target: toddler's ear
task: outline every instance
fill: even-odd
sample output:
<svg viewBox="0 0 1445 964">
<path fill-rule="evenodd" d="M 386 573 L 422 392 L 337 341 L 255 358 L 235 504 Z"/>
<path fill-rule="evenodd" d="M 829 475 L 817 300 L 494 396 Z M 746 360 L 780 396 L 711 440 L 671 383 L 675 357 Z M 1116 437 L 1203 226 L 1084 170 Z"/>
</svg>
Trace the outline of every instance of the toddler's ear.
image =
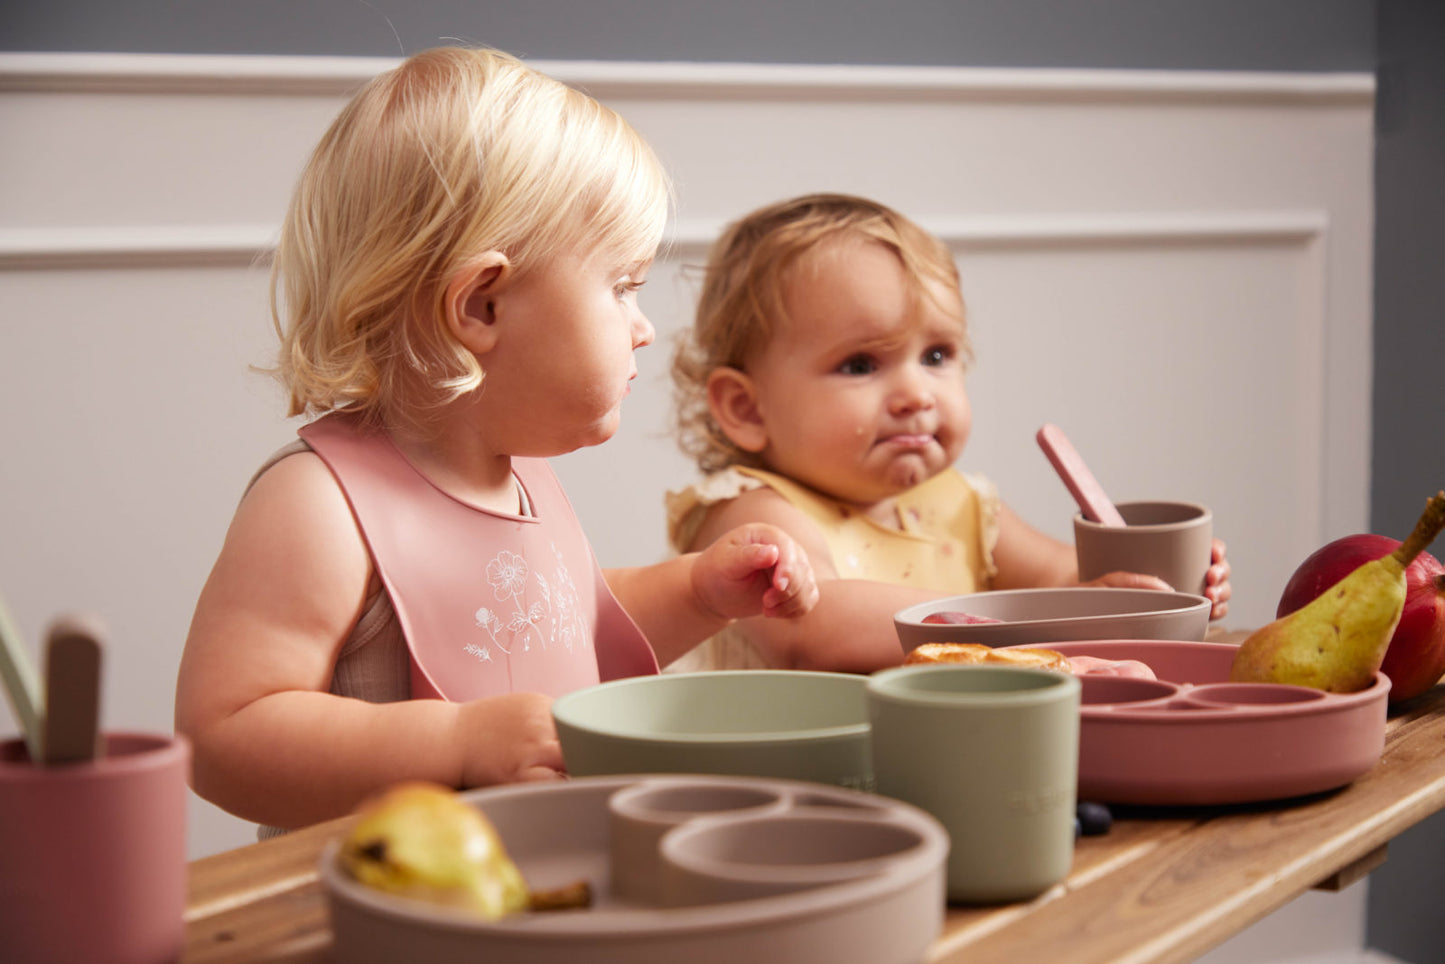
<svg viewBox="0 0 1445 964">
<path fill-rule="evenodd" d="M 510 277 L 511 267 L 506 255 L 491 250 L 473 260 L 455 274 L 447 284 L 444 300 L 445 323 L 452 334 L 471 351 L 478 354 L 486 353 L 495 343 L 496 335 L 494 302 L 500 289 Z"/>
<path fill-rule="evenodd" d="M 767 446 L 767 432 L 758 406 L 752 381 L 745 373 L 731 367 L 721 367 L 710 373 L 707 383 L 707 396 L 711 413 L 725 435 L 744 452 L 760 452 Z"/>
</svg>

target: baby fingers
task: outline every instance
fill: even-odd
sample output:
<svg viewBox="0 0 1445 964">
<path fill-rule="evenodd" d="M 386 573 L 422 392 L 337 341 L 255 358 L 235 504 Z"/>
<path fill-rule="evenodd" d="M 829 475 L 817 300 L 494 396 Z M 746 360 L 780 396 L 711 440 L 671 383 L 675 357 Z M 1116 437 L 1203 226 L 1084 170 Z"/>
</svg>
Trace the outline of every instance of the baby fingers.
<svg viewBox="0 0 1445 964">
<path fill-rule="evenodd" d="M 815 576 L 806 556 L 796 544 L 790 543 L 780 547 L 780 557 L 774 568 L 771 586 L 763 596 L 764 615 L 776 617 L 788 617 L 806 614 L 817 604 L 819 593 Z"/>
<path fill-rule="evenodd" d="M 776 589 L 770 589 L 765 593 L 763 601 L 765 616 L 777 618 L 787 618 L 805 615 L 813 609 L 820 597 L 816 584 L 810 579 L 804 584 L 793 584 L 787 592 L 780 592 Z"/>
</svg>

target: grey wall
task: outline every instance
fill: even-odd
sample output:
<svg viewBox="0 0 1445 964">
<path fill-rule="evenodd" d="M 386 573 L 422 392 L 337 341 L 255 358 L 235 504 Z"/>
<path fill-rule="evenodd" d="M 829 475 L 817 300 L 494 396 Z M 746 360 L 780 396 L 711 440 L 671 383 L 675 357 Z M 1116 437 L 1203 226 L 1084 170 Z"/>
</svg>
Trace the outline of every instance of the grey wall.
<svg viewBox="0 0 1445 964">
<path fill-rule="evenodd" d="M 1437 425 L 1445 410 L 1445 284 L 1440 268 L 1445 251 L 1445 47 L 1445 4 L 1435 0 L 1380 0 L 1378 23 L 1378 90 L 1376 158 L 1375 351 L 1371 521 L 1374 532 L 1408 533 L 1427 494 L 1445 485 L 1445 445 Z"/>
<path fill-rule="evenodd" d="M 1413 523 L 1424 497 L 1445 485 L 1445 446 L 1439 424 L 1445 413 L 1445 273 L 1441 269 L 1445 249 L 1445 4 L 1435 0 L 1378 0 L 1378 68 L 1373 412 L 1371 530 L 1402 537 Z M 1370 946 L 1417 964 L 1445 959 L 1445 929 L 1430 897 L 1445 891 L 1445 816 L 1442 812 L 1392 841 L 1388 862 L 1370 877 L 1367 940 Z M 1432 550 L 1443 557 L 1438 539 Z"/>
<path fill-rule="evenodd" d="M 1445 4 L 1432 0 L 872 0 L 507 0 L 0 0 L 0 50 L 361 55 L 399 55 L 451 40 L 490 44 L 531 59 L 643 60 L 1316 71 L 1379 71 L 1376 209 L 1377 215 L 1371 529 L 1402 537 L 1428 494 L 1445 485 L 1445 451 L 1436 422 L 1445 412 L 1445 272 L 1440 271 L 1445 229 Z M 1401 837 L 1371 883 L 1369 943 L 1407 961 L 1424 963 L 1441 958 L 1441 926 L 1427 909 L 1445 886 L 1445 817 L 1438 817 Z"/>
<path fill-rule="evenodd" d="M 0 50 L 25 50 L 382 55 L 412 52 L 453 38 L 495 46 L 530 59 L 562 59 L 1157 68 L 1177 69 L 1366 70 L 1374 68 L 1374 0 L 830 0 L 0 0 Z"/>
</svg>

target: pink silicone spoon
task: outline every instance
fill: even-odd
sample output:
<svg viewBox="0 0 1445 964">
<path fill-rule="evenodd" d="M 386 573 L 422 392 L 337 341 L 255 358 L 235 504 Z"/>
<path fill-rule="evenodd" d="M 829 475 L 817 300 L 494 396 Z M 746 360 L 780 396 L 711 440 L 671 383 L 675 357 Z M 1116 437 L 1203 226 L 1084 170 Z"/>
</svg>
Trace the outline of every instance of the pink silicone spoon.
<svg viewBox="0 0 1445 964">
<path fill-rule="evenodd" d="M 1126 526 L 1125 522 L 1110 499 L 1061 429 L 1051 424 L 1045 424 L 1037 431 L 1036 440 L 1073 496 L 1086 519 L 1109 526 Z"/>
</svg>

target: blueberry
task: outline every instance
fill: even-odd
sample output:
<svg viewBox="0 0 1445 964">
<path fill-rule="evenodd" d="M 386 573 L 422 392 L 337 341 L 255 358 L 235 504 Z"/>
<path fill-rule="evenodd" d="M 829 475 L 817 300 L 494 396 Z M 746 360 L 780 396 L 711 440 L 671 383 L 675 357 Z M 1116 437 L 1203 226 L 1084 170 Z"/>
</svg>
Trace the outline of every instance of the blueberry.
<svg viewBox="0 0 1445 964">
<path fill-rule="evenodd" d="M 1092 836 L 1107 833 L 1112 824 L 1112 815 L 1108 807 L 1101 803 L 1086 801 L 1082 801 L 1077 804 L 1076 811 L 1076 824 L 1081 834 Z"/>
</svg>

